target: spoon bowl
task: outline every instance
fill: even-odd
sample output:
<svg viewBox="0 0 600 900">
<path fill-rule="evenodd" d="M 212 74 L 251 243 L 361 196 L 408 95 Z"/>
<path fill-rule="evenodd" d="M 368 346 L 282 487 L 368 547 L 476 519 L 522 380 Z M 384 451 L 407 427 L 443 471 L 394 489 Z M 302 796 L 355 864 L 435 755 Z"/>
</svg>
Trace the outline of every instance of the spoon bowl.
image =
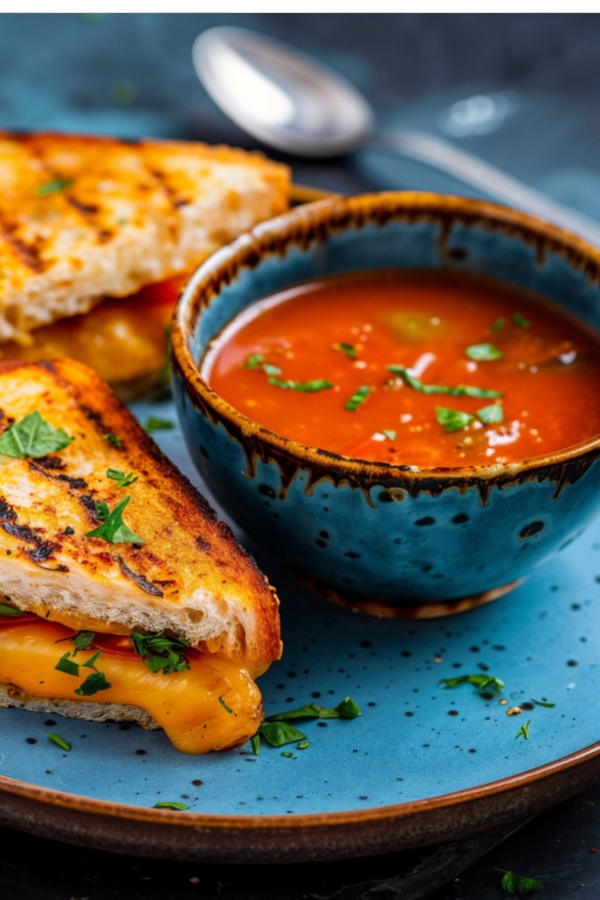
<svg viewBox="0 0 600 900">
<path fill-rule="evenodd" d="M 213 100 L 240 128 L 266 144 L 287 152 L 311 157 L 327 157 L 343 154 L 363 144 L 374 131 L 375 117 L 367 101 L 348 81 L 315 59 L 258 33 L 237 27 L 215 27 L 200 34 L 193 46 L 193 60 L 197 73 Z"/>
</svg>

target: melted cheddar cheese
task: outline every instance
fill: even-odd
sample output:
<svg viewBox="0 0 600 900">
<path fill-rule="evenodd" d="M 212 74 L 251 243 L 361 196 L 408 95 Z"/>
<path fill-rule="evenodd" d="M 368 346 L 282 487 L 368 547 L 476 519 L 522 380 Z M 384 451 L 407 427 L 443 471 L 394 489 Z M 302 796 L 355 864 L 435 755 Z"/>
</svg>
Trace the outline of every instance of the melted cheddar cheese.
<svg viewBox="0 0 600 900">
<path fill-rule="evenodd" d="M 201 754 L 239 745 L 256 733 L 262 719 L 261 695 L 248 672 L 234 661 L 192 650 L 186 652 L 191 669 L 175 674 L 152 673 L 139 656 L 102 650 L 95 664 L 112 686 L 89 697 L 81 697 L 74 692 L 90 673 L 91 669 L 81 668 L 79 677 L 55 670 L 56 665 L 62 655 L 75 649 L 69 638 L 73 637 L 73 631 L 57 623 L 31 620 L 20 624 L 16 621 L 0 626 L 0 684 L 12 686 L 34 698 L 131 705 L 144 709 L 164 730 L 177 750 L 191 754 Z M 89 650 L 79 651 L 73 659 L 80 666 L 96 652 L 93 646 Z"/>
</svg>

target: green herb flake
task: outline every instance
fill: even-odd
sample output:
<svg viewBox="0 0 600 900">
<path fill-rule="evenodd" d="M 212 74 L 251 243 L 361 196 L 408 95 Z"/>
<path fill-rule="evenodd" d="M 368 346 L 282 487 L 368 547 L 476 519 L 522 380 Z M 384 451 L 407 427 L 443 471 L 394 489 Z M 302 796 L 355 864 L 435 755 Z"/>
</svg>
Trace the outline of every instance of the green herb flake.
<svg viewBox="0 0 600 900">
<path fill-rule="evenodd" d="M 311 743 L 307 740 L 303 740 L 305 741 L 301 741 L 297 746 L 298 751 L 299 750 L 303 750 L 309 748 L 310 744 Z"/>
<path fill-rule="evenodd" d="M 222 695 L 218 697 L 218 701 L 228 714 L 233 714 L 233 709 L 232 709 L 228 706 L 224 700 Z"/>
<path fill-rule="evenodd" d="M 556 704 L 554 703 L 543 701 L 538 700 L 534 698 L 531 698 L 531 701 L 535 704 L 541 707 L 548 708 L 555 708 Z"/>
<path fill-rule="evenodd" d="M 109 468 L 106 473 L 106 477 L 117 482 L 117 487 L 122 488 L 126 487 L 137 481 L 139 476 L 135 475 L 132 471 L 126 474 L 122 471 L 113 468 Z"/>
<path fill-rule="evenodd" d="M 54 733 L 50 732 L 47 736 L 49 740 L 58 746 L 62 749 L 66 751 L 71 751 L 71 745 L 58 735 Z"/>
<path fill-rule="evenodd" d="M 345 404 L 344 408 L 349 411 L 356 411 L 367 399 L 370 393 L 370 386 L 363 385 L 357 389 Z"/>
<path fill-rule="evenodd" d="M 106 520 L 110 514 L 110 508 L 106 502 L 102 501 L 96 505 L 96 515 L 98 519 L 102 522 Z"/>
<path fill-rule="evenodd" d="M 404 382 L 410 387 L 427 395 L 441 394 L 453 396 L 463 396 L 475 398 L 499 398 L 503 396 L 502 392 L 492 389 L 481 388 L 473 385 L 466 385 L 448 386 L 427 384 L 423 384 L 421 380 L 412 375 L 404 366 L 398 365 L 387 365 L 387 370 L 401 377 Z"/>
<path fill-rule="evenodd" d="M 283 757 L 292 759 L 297 757 L 294 757 L 293 753 L 289 752 L 281 752 L 280 756 L 281 755 Z"/>
<path fill-rule="evenodd" d="M 349 358 L 353 360 L 357 359 L 357 354 L 356 350 L 354 346 L 348 343 L 341 342 L 341 343 L 332 345 L 335 349 L 344 354 Z"/>
<path fill-rule="evenodd" d="M 103 672 L 95 671 L 90 674 L 75 692 L 78 696 L 88 697 L 93 695 L 100 691 L 109 689 L 111 686 Z M 82 665 L 86 666 L 87 662 Z"/>
<path fill-rule="evenodd" d="M 128 105 L 133 102 L 137 94 L 136 88 L 132 84 L 125 82 L 117 83 L 111 87 L 109 96 L 113 102 L 119 105 Z"/>
<path fill-rule="evenodd" d="M 0 603 L 0 617 L 18 617 L 24 615 L 23 611 L 14 607 L 4 604 Z"/>
<path fill-rule="evenodd" d="M 266 722 L 273 722 L 284 721 L 292 719 L 308 719 L 315 718 L 324 719 L 339 718 L 350 719 L 355 718 L 361 714 L 359 707 L 351 697 L 347 697 L 334 708 L 325 708 L 313 703 L 307 704 L 299 708 L 268 716 Z"/>
<path fill-rule="evenodd" d="M 167 637 L 164 631 L 156 633 L 144 635 L 134 632 L 130 636 L 131 643 L 136 653 L 141 657 L 148 668 L 155 674 L 161 671 L 165 674 L 173 674 L 182 672 L 190 668 L 189 664 L 184 651 L 190 648 L 189 642 L 184 637 L 174 638 Z M 221 704 L 227 709 L 224 703 Z M 218 702 L 222 702 L 220 697 Z"/>
<path fill-rule="evenodd" d="M 260 734 L 256 733 L 251 739 L 251 745 L 254 755 L 258 756 L 260 753 Z"/>
<path fill-rule="evenodd" d="M 267 363 L 263 363 L 262 368 L 264 373 L 270 376 L 276 376 L 281 374 L 282 370 L 277 366 Z"/>
<path fill-rule="evenodd" d="M 446 432 L 451 433 L 459 431 L 467 427 L 474 418 L 474 416 L 468 413 L 446 407 L 436 406 L 436 421 L 441 424 Z"/>
<path fill-rule="evenodd" d="M 396 439 L 397 433 L 395 430 L 384 429 L 383 428 L 381 432 L 388 440 L 393 441 Z"/>
<path fill-rule="evenodd" d="M 107 433 L 102 436 L 105 441 L 113 446 L 118 449 L 121 449 L 122 445 L 122 438 L 115 434 Z"/>
<path fill-rule="evenodd" d="M 515 325 L 520 328 L 525 329 L 531 327 L 531 322 L 525 318 L 522 314 L 517 312 L 513 314 L 512 319 Z"/>
<path fill-rule="evenodd" d="M 517 739 L 522 736 L 525 740 L 529 740 L 529 732 L 530 720 L 528 720 L 519 730 L 515 737 Z"/>
<path fill-rule="evenodd" d="M 66 448 L 74 439 L 63 429 L 56 429 L 43 418 L 37 410 L 12 425 L 0 435 L 0 454 L 15 458 L 37 458 Z"/>
<path fill-rule="evenodd" d="M 500 423 L 504 421 L 504 412 L 503 407 L 499 404 L 492 404 L 478 410 L 476 413 L 477 418 L 485 425 Z"/>
<path fill-rule="evenodd" d="M 505 317 L 500 317 L 492 324 L 491 329 L 492 332 L 495 332 L 501 329 L 504 325 L 506 320 Z"/>
<path fill-rule="evenodd" d="M 480 692 L 490 688 L 499 692 L 504 689 L 504 683 L 501 679 L 483 674 L 474 674 L 470 675 L 464 675 L 449 679 L 445 678 L 438 683 L 446 688 L 453 688 L 463 684 L 471 684 Z"/>
<path fill-rule="evenodd" d="M 123 521 L 123 513 L 125 508 L 131 500 L 131 496 L 127 495 L 115 508 L 98 527 L 89 532 L 87 532 L 85 536 L 104 540 L 111 544 L 124 543 L 145 544 L 144 539 L 134 534 Z"/>
<path fill-rule="evenodd" d="M 162 801 L 155 804 L 153 808 L 158 809 L 163 809 L 179 811 L 184 811 L 190 809 L 187 805 L 183 803 L 174 801 Z"/>
<path fill-rule="evenodd" d="M 284 381 L 275 377 L 269 377 L 268 383 L 280 388 L 293 390 L 299 392 L 316 392 L 328 389 L 333 388 L 334 384 L 327 380 L 323 379 L 310 380 L 306 382 L 296 382 L 292 380 Z"/>
<path fill-rule="evenodd" d="M 80 631 L 71 639 L 77 650 L 85 650 L 90 648 L 95 636 L 95 632 L 91 631 Z"/>
<path fill-rule="evenodd" d="M 79 674 L 79 665 L 72 660 L 70 653 L 65 653 L 59 660 L 55 666 L 55 670 L 77 677 Z"/>
<path fill-rule="evenodd" d="M 511 871 L 496 868 L 495 871 L 504 872 L 501 882 L 502 889 L 513 896 L 519 895 L 524 897 L 530 895 L 543 889 L 543 883 L 536 879 L 526 876 L 517 875 Z"/>
<path fill-rule="evenodd" d="M 175 427 L 173 421 L 152 416 L 150 416 L 147 420 L 144 426 L 145 431 L 150 434 L 160 430 L 171 430 Z"/>
<path fill-rule="evenodd" d="M 39 196 L 45 196 L 60 192 L 70 187 L 73 183 L 73 179 L 65 178 L 57 178 L 41 184 L 36 187 L 36 194 Z"/>
<path fill-rule="evenodd" d="M 502 358 L 505 354 L 491 343 L 482 343 L 468 346 L 465 350 L 465 355 L 476 362 L 493 361 Z"/>
<path fill-rule="evenodd" d="M 250 369 L 258 369 L 264 361 L 264 355 L 257 353 L 249 355 L 243 364 L 243 368 Z"/>
<path fill-rule="evenodd" d="M 267 721 L 260 726 L 259 733 L 260 737 L 273 747 L 279 747 L 291 743 L 295 743 L 306 738 L 305 735 L 293 726 L 283 721 Z"/>
</svg>

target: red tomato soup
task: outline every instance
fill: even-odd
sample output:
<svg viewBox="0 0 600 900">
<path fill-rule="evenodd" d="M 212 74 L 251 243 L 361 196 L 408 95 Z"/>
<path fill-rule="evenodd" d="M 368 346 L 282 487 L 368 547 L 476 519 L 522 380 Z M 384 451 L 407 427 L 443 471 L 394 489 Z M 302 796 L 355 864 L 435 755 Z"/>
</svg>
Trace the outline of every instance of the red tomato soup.
<svg viewBox="0 0 600 900">
<path fill-rule="evenodd" d="M 455 467 L 516 461 L 563 449 L 600 433 L 600 341 L 592 331 L 554 304 L 514 286 L 486 278 L 431 271 L 386 271 L 309 283 L 272 296 L 253 305 L 233 320 L 210 346 L 203 362 L 203 374 L 212 387 L 240 412 L 286 438 L 350 457 L 402 465 Z"/>
</svg>

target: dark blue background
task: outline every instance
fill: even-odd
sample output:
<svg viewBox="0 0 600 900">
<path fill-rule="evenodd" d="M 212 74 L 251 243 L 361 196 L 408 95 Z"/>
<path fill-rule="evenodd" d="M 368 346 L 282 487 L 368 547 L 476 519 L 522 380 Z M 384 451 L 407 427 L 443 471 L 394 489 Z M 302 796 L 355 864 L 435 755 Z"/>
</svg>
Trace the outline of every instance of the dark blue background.
<svg viewBox="0 0 600 900">
<path fill-rule="evenodd" d="M 197 15 L 4 15 L 0 17 L 0 124 L 7 128 L 76 130 L 129 136 L 148 135 L 256 146 L 216 109 L 196 79 L 189 51 L 197 33 L 215 24 L 242 24 L 291 42 L 335 67 L 365 92 L 383 125 L 411 125 L 438 131 L 452 102 L 482 91 L 511 91 L 516 111 L 495 131 L 462 139 L 461 144 L 558 198 L 600 218 L 600 19 L 593 15 Z M 18 895 L 28 900 L 65 900 L 72 897 L 172 900 L 201 896 L 207 900 L 258 900 L 338 895 L 339 900 L 356 900 L 360 897 L 413 900 L 435 893 L 436 900 L 477 900 L 503 896 L 493 865 L 537 876 L 545 882 L 544 900 L 600 897 L 600 854 L 593 853 L 600 825 L 600 787 L 535 820 L 447 886 L 438 888 L 450 876 L 437 857 L 424 856 L 425 889 L 407 888 L 403 875 L 391 889 L 351 886 L 405 873 L 423 857 L 418 852 L 365 861 L 278 869 L 229 869 L 125 859 L 54 844 L 1 829 L 0 896 Z M 365 150 L 343 159 L 325 162 L 290 159 L 296 181 L 346 192 L 393 187 L 461 190 L 453 181 L 414 164 Z M 468 862 L 469 848 L 452 847 L 445 853 L 457 874 Z"/>
</svg>

